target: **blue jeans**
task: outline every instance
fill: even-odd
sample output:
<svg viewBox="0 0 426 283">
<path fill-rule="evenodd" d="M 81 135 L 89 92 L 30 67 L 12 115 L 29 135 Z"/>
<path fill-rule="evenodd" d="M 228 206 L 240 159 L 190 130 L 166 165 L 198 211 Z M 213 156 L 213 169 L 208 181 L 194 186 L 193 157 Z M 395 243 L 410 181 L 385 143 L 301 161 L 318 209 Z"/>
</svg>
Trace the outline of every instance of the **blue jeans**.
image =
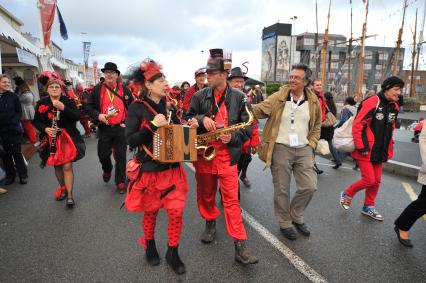
<svg viewBox="0 0 426 283">
<path fill-rule="evenodd" d="M 342 162 L 342 160 L 338 152 L 334 146 L 332 140 L 327 140 L 329 147 L 330 153 L 332 154 L 335 164 L 341 164 Z"/>
</svg>

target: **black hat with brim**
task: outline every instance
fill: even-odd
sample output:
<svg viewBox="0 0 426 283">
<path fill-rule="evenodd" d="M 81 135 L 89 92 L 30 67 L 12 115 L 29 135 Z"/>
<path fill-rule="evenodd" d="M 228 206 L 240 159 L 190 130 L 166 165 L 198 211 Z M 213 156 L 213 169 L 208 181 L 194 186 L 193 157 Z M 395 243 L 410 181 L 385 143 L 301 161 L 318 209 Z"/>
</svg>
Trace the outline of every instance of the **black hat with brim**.
<svg viewBox="0 0 426 283">
<path fill-rule="evenodd" d="M 120 71 L 118 69 L 116 64 L 112 62 L 107 62 L 107 64 L 106 62 L 103 69 L 102 67 L 101 71 L 104 73 L 106 70 L 110 70 L 114 71 L 119 75 L 120 75 Z"/>
<path fill-rule="evenodd" d="M 243 78 L 245 82 L 248 79 L 242 71 L 240 67 L 236 67 L 231 69 L 230 74 L 228 78 L 228 80 L 230 80 L 234 78 Z"/>
</svg>

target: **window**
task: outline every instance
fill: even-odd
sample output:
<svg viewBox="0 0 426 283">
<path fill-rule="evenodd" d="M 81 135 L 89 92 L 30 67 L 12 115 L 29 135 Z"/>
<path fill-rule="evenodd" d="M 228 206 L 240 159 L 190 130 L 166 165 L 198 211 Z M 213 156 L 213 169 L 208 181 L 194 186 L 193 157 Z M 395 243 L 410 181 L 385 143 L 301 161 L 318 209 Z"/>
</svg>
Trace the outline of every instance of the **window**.
<svg viewBox="0 0 426 283">
<path fill-rule="evenodd" d="M 370 70 L 371 68 L 371 64 L 364 64 L 364 69 L 366 70 Z"/>
<path fill-rule="evenodd" d="M 314 39 L 309 38 L 305 38 L 303 41 L 303 44 L 309 46 L 313 46 L 315 44 Z"/>
</svg>

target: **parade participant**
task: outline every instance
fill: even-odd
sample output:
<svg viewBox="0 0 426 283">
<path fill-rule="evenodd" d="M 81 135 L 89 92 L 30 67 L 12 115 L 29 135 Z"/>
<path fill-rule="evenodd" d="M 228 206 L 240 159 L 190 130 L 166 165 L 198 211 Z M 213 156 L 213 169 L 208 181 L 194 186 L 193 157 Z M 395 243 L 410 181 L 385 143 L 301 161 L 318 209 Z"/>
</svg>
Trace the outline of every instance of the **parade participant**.
<svg viewBox="0 0 426 283">
<path fill-rule="evenodd" d="M 95 120 L 99 121 L 98 130 L 98 145 L 97 147 L 99 160 L 102 166 L 103 173 L 102 175 L 104 182 L 109 182 L 111 176 L 111 172 L 113 167 L 111 159 L 112 152 L 114 152 L 115 163 L 115 183 L 120 194 L 125 193 L 125 175 L 126 155 L 125 122 L 128 107 L 133 100 L 130 90 L 118 81 L 120 73 L 115 63 L 107 62 L 101 70 L 105 76 L 105 82 L 97 84 L 93 89 L 89 98 L 87 109 L 90 117 Z"/>
<path fill-rule="evenodd" d="M 258 132 L 258 128 L 256 120 L 253 123 L 252 135 L 250 139 L 244 143 L 242 149 L 242 153 L 238 162 L 238 174 L 241 180 L 246 187 L 250 187 L 251 185 L 246 173 L 247 173 L 248 166 L 252 159 L 251 154 L 256 154 L 258 146 L 260 143 Z M 248 79 L 242 71 L 240 67 L 236 67 L 231 70 L 228 79 L 230 86 L 239 90 L 242 91 L 244 87 L 245 81 Z"/>
<path fill-rule="evenodd" d="M 80 112 L 80 123 L 83 127 L 85 132 L 84 137 L 88 139 L 91 135 L 91 130 L 89 126 L 89 116 L 87 112 L 87 109 L 88 97 L 85 93 L 82 85 L 77 83 L 76 88 L 76 93 L 75 91 L 76 98 L 75 100 L 78 108 Z"/>
<path fill-rule="evenodd" d="M 17 93 L 21 104 L 22 112 L 22 118 L 21 122 L 29 142 L 34 144 L 37 140 L 36 133 L 32 125 L 32 121 L 34 117 L 35 110 L 34 107 L 35 103 L 35 99 L 34 95 L 31 91 L 27 83 L 21 78 L 21 81 L 17 87 Z M 15 82 L 16 84 L 16 77 Z"/>
<path fill-rule="evenodd" d="M 39 88 L 40 98 L 47 96 L 48 96 L 47 92 L 46 91 L 46 86 L 47 82 L 51 79 L 56 79 L 62 81 L 62 77 L 57 72 L 53 71 L 42 71 L 38 76 L 38 84 Z"/>
<path fill-rule="evenodd" d="M 205 84 L 206 78 L 206 73 L 204 69 L 199 69 L 195 71 L 195 79 L 196 83 L 187 90 L 184 99 L 183 103 L 182 108 L 185 113 L 188 111 L 193 95 L 198 91 L 208 86 Z"/>
<path fill-rule="evenodd" d="M 126 138 L 130 147 L 138 149 L 134 159 L 140 165 L 136 180 L 131 180 L 125 202 L 126 209 L 131 212 L 144 212 L 142 225 L 144 233 L 139 242 L 145 246 L 146 252 L 146 258 L 149 264 L 158 265 L 160 261 L 155 242 L 154 235 L 157 214 L 160 208 L 166 210 L 169 218 L 168 229 L 168 249 L 166 255 L 167 262 L 177 274 L 185 274 L 185 266 L 178 255 L 178 247 L 183 221 L 183 211 L 185 206 L 188 187 L 185 171 L 180 163 L 167 164 L 152 160 L 153 136 L 157 129 L 168 124 L 166 117 L 170 114 L 172 123 L 179 124 L 180 120 L 177 116 L 175 108 L 168 108 L 166 100 L 168 84 L 162 72 L 161 67 L 151 60 L 146 60 L 141 64 L 139 69 L 135 71 L 133 76 L 142 83 L 140 98 L 129 107 L 128 116 L 126 120 Z M 193 126 L 197 126 L 196 120 Z"/>
<path fill-rule="evenodd" d="M 326 111 L 327 113 L 326 106 L 326 100 L 324 96 L 323 88 L 322 87 L 322 83 L 321 79 L 317 78 L 312 81 L 311 88 L 312 90 L 316 95 L 317 96 L 321 111 L 322 122 L 324 122 L 326 117 Z M 314 169 L 318 175 L 323 173 L 323 170 L 319 169 L 319 168 L 316 163 L 315 156 L 315 151 L 314 153 Z M 321 132 L 323 132 L 323 129 L 321 129 Z"/>
<path fill-rule="evenodd" d="M 20 126 L 21 114 L 22 116 L 21 104 L 17 95 L 11 91 L 11 80 L 7 75 L 3 74 L 0 77 L 0 137 L 5 153 L 2 157 L 6 174 L 6 179 L 4 184 L 7 185 L 14 183 L 16 176 L 16 170 L 20 179 L 19 184 L 27 184 L 28 172 L 21 150 L 21 146 L 23 138 L 23 132 Z"/>
<path fill-rule="evenodd" d="M 335 129 L 334 125 L 330 126 L 322 126 L 321 129 L 321 134 L 320 139 L 323 139 L 327 141 L 330 153 L 331 153 L 333 160 L 335 164 L 332 168 L 334 169 L 338 169 L 342 164 L 342 160 L 335 147 L 333 144 L 334 129 Z M 332 93 L 329 92 L 323 93 L 326 100 L 326 108 L 327 112 L 331 112 L 336 118 L 337 114 L 337 108 L 335 103 L 333 97 Z"/>
<path fill-rule="evenodd" d="M 375 207 L 375 201 L 381 181 L 382 173 L 382 164 L 393 157 L 393 132 L 396 122 L 399 108 L 397 104 L 398 96 L 401 92 L 404 86 L 404 82 L 398 77 L 393 76 L 388 78 L 382 83 L 381 90 L 377 95 L 368 98 L 362 101 L 353 123 L 352 130 L 356 150 L 352 153 L 352 157 L 356 160 L 361 172 L 362 179 L 354 183 L 341 193 L 340 204 L 343 209 L 348 210 L 352 200 L 356 193 L 365 189 L 365 198 L 363 207 L 361 213 L 381 222 L 385 218 L 379 213 Z"/>
<path fill-rule="evenodd" d="M 218 140 L 211 144 L 217 151 L 216 157 L 209 162 L 201 157 L 194 163 L 197 186 L 197 201 L 200 214 L 206 221 L 206 226 L 201 238 L 202 242 L 207 244 L 215 241 L 216 227 L 216 220 L 220 213 L 215 202 L 218 180 L 220 185 L 226 224 L 228 234 L 233 238 L 235 246 L 235 260 L 240 263 L 247 264 L 253 264 L 258 262 L 257 258 L 251 254 L 246 246 L 247 235 L 243 224 L 240 203 L 238 199 L 238 172 L 237 165 L 241 152 L 241 145 L 250 138 L 251 127 L 247 129 L 241 129 L 231 134 L 220 135 Z M 211 49 L 207 67 L 207 79 L 209 83 L 209 87 L 199 90 L 193 97 L 186 116 L 190 125 L 196 120 L 199 124 L 198 133 L 212 132 L 221 127 L 227 127 L 248 120 L 248 115 L 245 110 L 245 98 L 243 93 L 227 85 L 227 78 L 230 65 L 225 67 L 222 49 Z"/>
<path fill-rule="evenodd" d="M 63 200 L 67 197 L 66 206 L 73 209 L 75 202 L 73 196 L 74 176 L 72 163 L 84 157 L 85 151 L 85 144 L 76 127 L 76 122 L 80 119 L 80 114 L 74 101 L 67 96 L 62 94 L 63 90 L 63 82 L 56 79 L 50 79 L 46 85 L 46 89 L 48 96 L 41 99 L 37 102 L 35 115 L 33 123 L 36 128 L 40 131 L 40 138 L 45 144 L 44 148 L 40 153 L 40 157 L 42 161 L 42 168 L 46 165 L 54 166 L 56 177 L 60 187 L 56 190 L 55 194 L 58 201 Z"/>
<path fill-rule="evenodd" d="M 422 166 L 419 172 L 417 181 L 422 185 L 421 192 L 417 199 L 410 203 L 404 210 L 401 214 L 395 221 L 395 225 L 394 229 L 401 244 L 407 247 L 413 247 L 408 232 L 417 220 L 421 217 L 426 214 L 426 127 L 424 127 L 421 132 L 419 140 L 420 153 L 422 161 Z"/>
<path fill-rule="evenodd" d="M 271 95 L 261 103 L 253 106 L 253 113 L 257 119 L 268 118 L 263 131 L 258 153 L 260 159 L 265 162 L 267 167 L 271 167 L 274 189 L 274 204 L 275 212 L 282 234 L 290 240 L 295 240 L 297 236 L 293 226 L 304 236 L 309 236 L 310 232 L 304 220 L 304 212 L 312 198 L 317 186 L 317 176 L 313 168 L 314 157 L 313 153 L 320 136 L 321 120 L 321 112 L 317 97 L 308 87 L 311 74 L 309 67 L 303 64 L 296 64 L 292 68 L 289 78 L 289 85 L 284 86 L 277 92 Z M 294 177 L 296 182 L 296 192 L 294 197 L 290 200 L 291 173 Z"/>
</svg>

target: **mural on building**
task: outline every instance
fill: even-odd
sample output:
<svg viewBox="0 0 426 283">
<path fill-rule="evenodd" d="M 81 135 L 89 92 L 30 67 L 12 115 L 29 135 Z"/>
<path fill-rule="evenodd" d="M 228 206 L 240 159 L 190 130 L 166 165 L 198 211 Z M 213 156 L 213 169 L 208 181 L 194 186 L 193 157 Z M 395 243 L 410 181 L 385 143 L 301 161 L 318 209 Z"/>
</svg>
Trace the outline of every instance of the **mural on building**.
<svg viewBox="0 0 426 283">
<path fill-rule="evenodd" d="M 276 44 L 276 37 L 274 36 L 264 39 L 262 43 L 262 63 L 261 80 L 264 81 L 274 81 L 275 62 L 276 62 L 275 58 Z"/>
<path fill-rule="evenodd" d="M 290 58 L 290 51 L 291 37 L 289 36 L 278 36 L 277 46 L 276 77 L 276 81 L 283 82 L 287 80 L 289 72 Z"/>
</svg>

